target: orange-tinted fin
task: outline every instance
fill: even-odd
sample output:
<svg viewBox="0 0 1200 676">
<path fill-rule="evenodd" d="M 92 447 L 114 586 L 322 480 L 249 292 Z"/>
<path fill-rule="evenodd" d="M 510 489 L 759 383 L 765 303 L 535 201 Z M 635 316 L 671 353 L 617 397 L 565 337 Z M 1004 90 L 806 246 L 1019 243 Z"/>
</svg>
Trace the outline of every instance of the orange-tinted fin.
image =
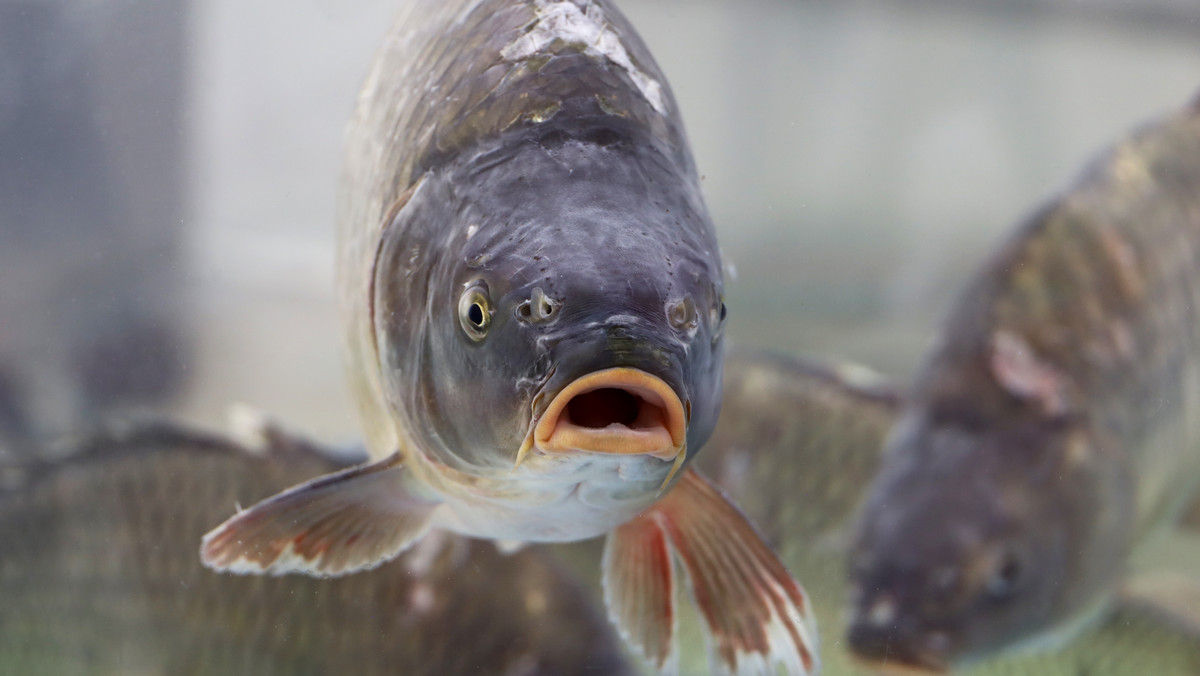
<svg viewBox="0 0 1200 676">
<path fill-rule="evenodd" d="M 395 557 L 425 533 L 436 503 L 414 497 L 406 490 L 404 471 L 398 454 L 385 460 L 323 476 L 280 493 L 234 515 L 202 539 L 201 561 L 210 568 L 226 572 L 268 574 L 303 573 L 316 576 L 336 576 L 371 568 Z"/>
<path fill-rule="evenodd" d="M 605 600 L 610 617 L 626 641 L 650 664 L 663 673 L 674 673 L 676 666 L 675 634 L 676 630 L 674 569 L 666 530 L 660 522 L 661 516 L 649 512 L 619 527 L 610 533 L 606 541 L 602 562 L 602 577 Z"/>
<path fill-rule="evenodd" d="M 741 513 L 718 490 L 694 470 L 687 470 L 670 493 L 633 521 L 611 533 L 604 566 L 606 594 L 611 618 L 629 635 L 639 631 L 656 639 L 662 634 L 659 626 L 646 627 L 635 617 L 637 592 L 663 593 L 651 580 L 670 564 L 660 561 L 667 556 L 642 555 L 642 566 L 630 542 L 643 542 L 642 550 L 653 551 L 655 540 L 669 542 L 687 575 L 690 591 L 703 619 L 710 641 L 714 672 L 739 676 L 776 674 L 803 675 L 819 672 L 816 623 L 804 592 Z M 636 645 L 658 648 L 644 639 L 631 641 Z M 664 602 L 654 599 L 650 611 Z M 654 662 L 652 650 L 642 650 Z"/>
</svg>

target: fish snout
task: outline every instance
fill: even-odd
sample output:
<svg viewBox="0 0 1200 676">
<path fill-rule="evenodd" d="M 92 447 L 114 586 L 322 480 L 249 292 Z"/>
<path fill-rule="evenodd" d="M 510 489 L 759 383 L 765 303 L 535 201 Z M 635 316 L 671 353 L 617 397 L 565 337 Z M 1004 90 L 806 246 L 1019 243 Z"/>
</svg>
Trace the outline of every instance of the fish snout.
<svg viewBox="0 0 1200 676">
<path fill-rule="evenodd" d="M 535 447 L 546 453 L 585 452 L 628 455 L 643 454 L 670 460 L 677 456 L 686 443 L 687 417 L 685 405 L 676 392 L 662 379 L 645 371 L 630 367 L 614 367 L 586 374 L 567 384 L 551 401 L 535 426 L 533 440 Z"/>
</svg>

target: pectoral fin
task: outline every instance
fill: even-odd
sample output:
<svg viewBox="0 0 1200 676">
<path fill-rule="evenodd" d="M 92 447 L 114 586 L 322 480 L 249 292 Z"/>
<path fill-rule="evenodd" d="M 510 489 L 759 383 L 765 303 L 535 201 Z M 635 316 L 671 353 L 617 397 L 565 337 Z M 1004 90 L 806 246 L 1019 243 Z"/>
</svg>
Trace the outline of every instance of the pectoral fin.
<svg viewBox="0 0 1200 676">
<path fill-rule="evenodd" d="M 804 592 L 740 512 L 717 489 L 693 470 L 688 470 L 671 492 L 639 517 L 610 533 L 604 559 L 605 592 L 611 618 L 650 662 L 662 670 L 674 653 L 673 579 L 668 551 L 674 551 L 686 572 L 691 594 L 702 616 L 711 645 L 714 671 L 740 676 L 754 674 L 815 674 L 819 668 L 815 621 Z"/>
<path fill-rule="evenodd" d="M 210 568 L 226 572 L 279 574 L 302 573 L 317 576 L 336 576 L 374 567 L 395 557 L 425 533 L 436 503 L 411 496 L 405 485 L 404 471 L 398 454 L 383 461 L 330 474 L 292 488 L 237 513 L 202 539 L 201 561 Z"/>
<path fill-rule="evenodd" d="M 676 649 L 675 580 L 670 545 L 661 514 L 651 511 L 616 529 L 607 537 L 602 562 L 602 578 L 605 600 L 610 617 L 627 642 L 654 667 L 663 673 L 674 673 L 676 669 Z"/>
</svg>

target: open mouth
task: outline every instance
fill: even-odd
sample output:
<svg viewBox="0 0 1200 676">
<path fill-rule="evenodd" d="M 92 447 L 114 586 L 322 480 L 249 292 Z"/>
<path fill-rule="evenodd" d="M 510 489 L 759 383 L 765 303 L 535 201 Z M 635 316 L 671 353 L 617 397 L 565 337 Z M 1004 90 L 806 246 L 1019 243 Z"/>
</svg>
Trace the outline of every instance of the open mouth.
<svg viewBox="0 0 1200 676">
<path fill-rule="evenodd" d="M 638 369 L 618 367 L 592 373 L 575 380 L 555 396 L 535 427 L 533 442 L 538 449 L 548 453 L 578 451 L 615 454 L 645 454 L 666 459 L 676 458 L 686 439 L 686 415 L 679 397 L 663 380 Z"/>
</svg>

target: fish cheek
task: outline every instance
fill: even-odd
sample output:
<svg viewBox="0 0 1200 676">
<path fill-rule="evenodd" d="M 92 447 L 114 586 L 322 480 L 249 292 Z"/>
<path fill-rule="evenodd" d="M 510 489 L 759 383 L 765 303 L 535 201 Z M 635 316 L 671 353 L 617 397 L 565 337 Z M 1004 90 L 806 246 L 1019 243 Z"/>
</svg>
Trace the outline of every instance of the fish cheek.
<svg viewBox="0 0 1200 676">
<path fill-rule="evenodd" d="M 694 332 L 684 352 L 686 364 L 684 374 L 686 393 L 688 426 L 687 445 L 689 457 L 693 457 L 708 441 L 718 421 L 722 402 L 724 362 L 724 305 L 720 286 L 714 283 L 708 283 L 713 307 L 700 322 L 700 328 Z M 704 283 L 695 282 L 698 288 L 704 287 Z"/>
<path fill-rule="evenodd" d="M 370 328 L 378 363 L 381 392 L 392 419 L 406 420 L 410 416 L 411 403 L 418 394 L 416 365 L 421 337 L 427 328 L 427 295 L 433 273 L 437 249 L 433 244 L 429 212 L 437 203 L 436 196 L 431 202 L 430 193 L 437 191 L 437 182 L 423 178 L 419 183 L 399 198 L 385 217 L 387 222 L 380 235 L 370 273 L 369 296 Z"/>
<path fill-rule="evenodd" d="M 723 363 L 724 359 L 723 340 L 712 342 L 700 336 L 692 345 L 688 352 L 688 370 L 686 374 L 686 394 L 688 405 L 688 422 L 687 447 L 691 458 L 706 444 L 715 427 L 720 414 L 723 386 Z"/>
<path fill-rule="evenodd" d="M 448 257 L 432 282 L 438 289 L 430 293 L 429 327 L 425 337 L 424 358 L 421 365 L 422 415 L 434 429 L 446 452 L 462 462 L 477 468 L 510 469 L 527 430 L 531 414 L 532 389 L 526 386 L 536 361 L 532 341 L 527 337 L 496 287 L 499 282 L 485 270 L 463 268 L 454 257 Z M 467 333 L 460 318 L 460 293 L 490 288 L 487 304 L 491 313 L 486 332 L 482 335 Z"/>
<path fill-rule="evenodd" d="M 378 355 L 382 393 L 395 424 L 408 427 L 416 438 L 429 440 L 422 449 L 439 461 L 457 466 L 487 461 L 479 449 L 496 447 L 496 411 L 510 405 L 511 395 L 503 398 L 494 385 L 506 375 L 485 359 L 501 326 L 489 325 L 481 340 L 468 336 L 460 317 L 462 295 L 479 275 L 463 269 L 456 241 L 456 214 L 445 205 L 453 203 L 441 176 L 426 176 L 420 190 L 391 213 L 390 220 L 381 235 L 371 279 L 373 334 Z"/>
</svg>

